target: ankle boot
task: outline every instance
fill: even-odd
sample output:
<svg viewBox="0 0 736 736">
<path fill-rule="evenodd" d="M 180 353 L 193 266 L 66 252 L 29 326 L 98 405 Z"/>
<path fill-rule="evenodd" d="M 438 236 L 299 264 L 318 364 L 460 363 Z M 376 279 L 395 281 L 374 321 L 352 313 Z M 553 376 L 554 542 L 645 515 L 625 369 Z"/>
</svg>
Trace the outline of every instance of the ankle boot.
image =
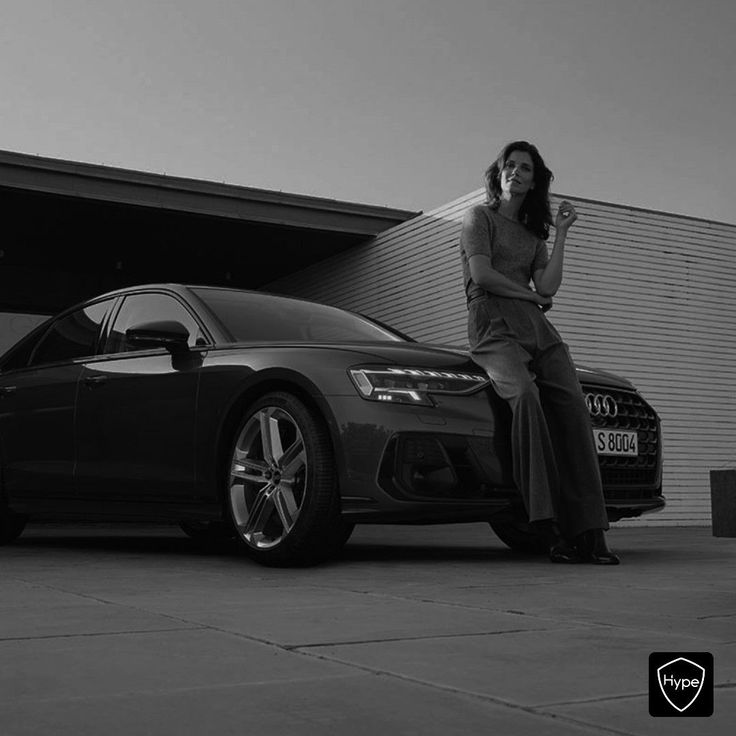
<svg viewBox="0 0 736 736">
<path fill-rule="evenodd" d="M 584 532 L 578 536 L 576 545 L 578 553 L 583 561 L 603 565 L 618 565 L 620 561 L 619 557 L 610 550 L 607 544 L 604 531 L 603 529 L 592 529 Z"/>
<path fill-rule="evenodd" d="M 575 547 L 568 542 L 563 536 L 557 524 L 553 519 L 533 523 L 536 529 L 542 535 L 546 542 L 549 550 L 549 558 L 552 563 L 572 564 L 581 562 L 581 559 Z"/>
</svg>

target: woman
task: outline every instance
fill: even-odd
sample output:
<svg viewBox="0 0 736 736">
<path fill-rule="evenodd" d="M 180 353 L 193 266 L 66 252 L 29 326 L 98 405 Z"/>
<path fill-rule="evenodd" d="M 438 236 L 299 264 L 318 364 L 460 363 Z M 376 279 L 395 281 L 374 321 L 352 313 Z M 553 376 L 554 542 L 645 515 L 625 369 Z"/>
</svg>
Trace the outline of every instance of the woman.
<svg viewBox="0 0 736 736">
<path fill-rule="evenodd" d="M 512 409 L 512 448 L 514 480 L 521 493 L 530 522 L 547 541 L 551 561 L 562 563 L 587 561 L 599 564 L 619 564 L 619 558 L 608 549 L 604 533 L 608 526 L 597 456 L 595 451 L 589 415 L 567 346 L 545 316 L 562 281 L 564 249 L 567 231 L 577 218 L 574 206 L 563 200 L 555 217 L 555 239 L 551 257 L 545 244 L 552 221 L 549 202 L 549 186 L 553 177 L 535 146 L 523 140 L 509 143 L 486 172 L 488 203 L 470 208 L 464 218 L 461 239 L 461 255 L 469 310 L 468 327 L 472 359 L 487 372 L 496 391 Z"/>
</svg>

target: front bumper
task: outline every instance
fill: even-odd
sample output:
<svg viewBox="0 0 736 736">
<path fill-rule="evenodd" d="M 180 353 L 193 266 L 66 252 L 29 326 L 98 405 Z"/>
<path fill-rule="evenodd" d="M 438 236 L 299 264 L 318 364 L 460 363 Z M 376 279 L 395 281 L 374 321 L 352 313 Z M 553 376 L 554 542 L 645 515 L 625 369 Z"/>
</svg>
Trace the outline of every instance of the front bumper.
<svg viewBox="0 0 736 736">
<path fill-rule="evenodd" d="M 389 406 L 357 397 L 339 396 L 328 397 L 337 432 L 335 443 L 344 518 L 357 522 L 401 522 L 412 523 L 485 520 L 518 495 L 509 474 L 510 454 L 507 429 L 508 409 L 502 401 L 489 392 L 481 391 L 468 397 L 437 396 L 435 407 L 421 407 L 399 404 Z"/>
<path fill-rule="evenodd" d="M 328 400 L 333 415 L 343 513 L 346 520 L 362 523 L 434 523 L 487 520 L 510 509 L 519 512 L 520 498 L 511 475 L 510 412 L 506 404 L 489 389 L 469 396 L 435 396 L 437 407 L 421 407 L 397 404 L 389 406 L 350 396 L 329 396 Z M 599 457 L 607 510 L 611 521 L 659 510 L 666 504 L 661 494 L 661 449 L 659 421 L 655 412 L 634 391 L 617 391 L 623 408 L 614 425 L 620 428 L 637 429 L 642 450 L 637 458 Z"/>
</svg>

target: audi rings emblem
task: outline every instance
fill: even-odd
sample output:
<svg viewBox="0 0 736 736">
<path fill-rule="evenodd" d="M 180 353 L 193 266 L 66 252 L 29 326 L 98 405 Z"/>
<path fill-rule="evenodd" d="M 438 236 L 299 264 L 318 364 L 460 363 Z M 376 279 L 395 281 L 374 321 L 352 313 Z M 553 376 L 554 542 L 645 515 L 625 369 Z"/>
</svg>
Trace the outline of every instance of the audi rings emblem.
<svg viewBox="0 0 736 736">
<path fill-rule="evenodd" d="M 591 415 L 595 417 L 602 417 L 613 418 L 618 415 L 618 407 L 613 397 L 609 395 L 587 393 L 585 396 L 585 403 Z"/>
</svg>

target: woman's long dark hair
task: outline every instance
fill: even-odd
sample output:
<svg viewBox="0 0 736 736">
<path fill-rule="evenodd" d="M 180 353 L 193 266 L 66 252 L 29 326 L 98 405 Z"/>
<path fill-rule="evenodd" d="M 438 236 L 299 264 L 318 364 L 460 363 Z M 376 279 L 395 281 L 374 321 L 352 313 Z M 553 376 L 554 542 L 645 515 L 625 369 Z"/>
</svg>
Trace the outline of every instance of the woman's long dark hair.
<svg viewBox="0 0 736 736">
<path fill-rule="evenodd" d="M 549 237 L 549 226 L 553 224 L 549 199 L 549 190 L 553 175 L 551 171 L 545 164 L 536 146 L 526 141 L 513 141 L 505 146 L 497 158 L 485 172 L 485 177 L 487 196 L 487 202 L 493 209 L 497 209 L 500 203 L 502 191 L 500 177 L 502 169 L 511 153 L 515 151 L 527 152 L 532 159 L 534 168 L 534 188 L 528 191 L 519 212 L 519 219 L 532 233 L 545 240 Z"/>
</svg>

